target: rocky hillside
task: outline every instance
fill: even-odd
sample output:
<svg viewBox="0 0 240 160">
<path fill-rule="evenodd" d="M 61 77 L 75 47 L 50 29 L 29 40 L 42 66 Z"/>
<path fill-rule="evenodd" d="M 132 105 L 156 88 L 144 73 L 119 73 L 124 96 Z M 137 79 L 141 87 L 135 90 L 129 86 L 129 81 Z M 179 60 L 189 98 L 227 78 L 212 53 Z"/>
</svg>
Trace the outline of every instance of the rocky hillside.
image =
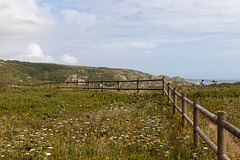
<svg viewBox="0 0 240 160">
<path fill-rule="evenodd" d="M 94 80 L 125 80 L 148 79 L 152 79 L 161 78 L 164 76 L 167 80 L 169 82 L 176 85 L 181 85 L 181 84 L 185 85 L 190 84 L 183 79 L 184 78 L 176 77 L 171 78 L 163 75 L 158 76 L 154 76 L 149 74 L 138 71 L 126 69 L 120 69 L 100 67 L 73 66 L 55 64 L 43 63 L 34 63 L 15 61 L 6 61 L 0 60 L 0 82 L 18 82 L 41 81 L 74 81 L 79 80 L 77 81 Z"/>
</svg>

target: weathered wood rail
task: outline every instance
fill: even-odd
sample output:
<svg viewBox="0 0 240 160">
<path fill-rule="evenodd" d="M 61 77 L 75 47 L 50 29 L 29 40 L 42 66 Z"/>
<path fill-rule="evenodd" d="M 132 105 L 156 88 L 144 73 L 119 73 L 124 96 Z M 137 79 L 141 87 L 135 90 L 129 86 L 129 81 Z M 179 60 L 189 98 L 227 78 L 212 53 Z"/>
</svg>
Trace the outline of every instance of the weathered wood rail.
<svg viewBox="0 0 240 160">
<path fill-rule="evenodd" d="M 236 137 L 240 139 L 240 129 L 230 123 L 226 121 L 226 113 L 221 111 L 217 112 L 217 115 L 214 114 L 210 112 L 204 108 L 200 105 L 197 99 L 193 101 L 189 100 L 184 93 L 182 95 L 177 92 L 175 88 L 171 88 L 173 87 L 164 79 L 163 80 L 163 94 L 166 94 L 168 97 L 168 101 L 172 103 L 173 107 L 173 115 L 177 114 L 176 113 L 176 109 L 182 116 L 182 126 L 184 127 L 186 126 L 186 122 L 188 122 L 193 129 L 194 144 L 197 148 L 199 145 L 199 135 L 206 143 L 217 156 L 219 160 L 229 160 L 229 157 L 227 155 L 227 131 L 231 133 Z M 199 126 L 199 111 L 209 119 L 216 125 L 217 125 L 217 144 L 214 144 L 214 142 L 208 138 L 206 134 L 203 132 Z M 186 111 L 186 104 L 189 104 L 192 108 L 193 106 L 193 120 L 192 120 L 187 116 Z M 177 101 L 178 103 L 177 98 L 181 98 L 181 108 L 179 107 Z"/>
<path fill-rule="evenodd" d="M 227 131 L 231 133 L 236 137 L 240 139 L 240 129 L 230 123 L 226 121 L 226 113 L 218 111 L 216 115 L 210 112 L 204 108 L 200 105 L 197 99 L 193 101 L 189 100 L 186 96 L 186 94 L 181 94 L 177 92 L 175 88 L 174 88 L 164 79 L 140 80 L 115 81 L 87 81 L 65 82 L 60 82 L 34 83 L 4 83 L 13 87 L 47 88 L 70 89 L 76 89 L 99 90 L 118 90 L 116 91 L 125 90 L 133 90 L 138 92 L 142 90 L 151 90 L 162 91 L 164 95 L 168 96 L 168 102 L 172 103 L 173 109 L 173 115 L 175 115 L 177 110 L 181 114 L 182 118 L 182 126 L 185 127 L 187 121 L 193 129 L 194 144 L 197 148 L 199 145 L 199 137 L 201 137 L 211 149 L 218 157 L 219 160 L 229 160 L 229 157 L 227 155 Z M 199 111 L 204 115 L 216 125 L 217 125 L 217 145 L 203 132 L 199 126 Z M 158 86 L 154 86 L 154 88 L 140 88 L 140 82 L 159 82 L 162 84 Z M 193 120 L 190 119 L 186 113 L 187 103 L 193 108 Z M 129 82 L 136 83 L 135 88 L 124 88 L 120 87 L 120 83 L 126 83 Z M 116 88 L 110 87 L 105 87 L 104 83 L 116 83 Z M 178 106 L 178 98 L 182 99 L 181 100 L 181 106 Z M 95 87 L 90 84 L 100 84 L 99 86 Z M 80 84 L 84 84 L 81 87 Z"/>
<path fill-rule="evenodd" d="M 157 91 L 161 91 L 162 89 L 162 87 L 160 85 L 158 86 L 153 84 L 153 85 L 147 88 L 140 87 L 140 83 L 147 82 L 159 82 L 159 84 L 163 81 L 163 79 L 157 79 L 141 80 L 137 79 L 139 80 L 126 80 L 112 81 L 108 80 L 102 81 L 104 80 L 96 81 L 84 81 L 64 82 L 51 82 L 31 83 L 4 83 L 7 85 L 11 85 L 9 86 L 18 88 L 20 87 L 39 88 L 49 88 L 68 89 L 75 89 L 94 90 L 102 90 L 100 91 L 109 90 L 115 90 L 119 91 L 124 90 L 130 90 L 137 91 L 137 93 L 142 90 Z M 123 83 L 132 83 L 131 86 L 132 87 L 121 87 L 121 85 L 119 85 Z M 115 86 L 117 87 L 113 87 L 105 85 L 110 83 L 114 83 L 116 84 Z"/>
</svg>

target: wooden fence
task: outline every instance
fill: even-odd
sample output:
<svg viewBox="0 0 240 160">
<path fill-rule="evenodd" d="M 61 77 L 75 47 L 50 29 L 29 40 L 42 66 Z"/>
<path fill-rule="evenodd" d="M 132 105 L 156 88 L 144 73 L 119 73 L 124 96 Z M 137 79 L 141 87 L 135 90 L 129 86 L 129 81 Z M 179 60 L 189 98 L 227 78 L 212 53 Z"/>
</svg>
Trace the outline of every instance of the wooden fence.
<svg viewBox="0 0 240 160">
<path fill-rule="evenodd" d="M 168 97 L 168 101 L 172 103 L 173 105 L 173 112 L 174 116 L 176 113 L 176 109 L 182 116 L 182 126 L 185 127 L 187 122 L 191 125 L 193 129 L 194 144 L 197 148 L 199 145 L 199 136 L 202 138 L 211 149 L 218 157 L 219 160 L 229 160 L 229 157 L 226 155 L 227 151 L 227 131 L 231 133 L 240 139 L 240 129 L 238 128 L 226 121 L 226 113 L 224 112 L 217 112 L 217 115 L 214 114 L 210 112 L 198 104 L 199 103 L 197 99 L 196 98 L 193 102 L 187 98 L 186 99 L 186 94 L 182 94 L 182 95 L 177 92 L 175 88 L 172 88 L 170 84 L 165 81 L 167 80 L 163 79 L 163 94 L 166 94 Z M 199 126 L 199 111 L 209 119 L 216 125 L 217 125 L 217 145 L 212 142 L 201 129 Z M 192 108 L 193 106 L 193 120 L 192 120 L 187 116 L 186 111 L 186 104 L 189 104 Z M 177 98 L 181 98 L 181 109 L 178 105 L 177 102 Z"/>
<path fill-rule="evenodd" d="M 182 116 L 182 126 L 185 127 L 187 121 L 193 129 L 194 144 L 197 148 L 199 145 L 199 135 L 211 149 L 218 157 L 218 159 L 223 160 L 230 160 L 226 153 L 227 136 L 226 133 L 227 131 L 231 133 L 240 139 L 240 129 L 226 121 L 226 112 L 218 112 L 217 115 L 210 112 L 201 106 L 199 104 L 198 100 L 192 101 L 186 98 L 186 94 L 180 94 L 164 79 L 144 80 L 117 81 L 87 81 L 77 82 L 79 81 L 73 82 L 53 82 L 33 84 L 34 83 L 5 83 L 13 87 L 31 87 L 50 88 L 69 89 L 73 89 L 102 90 L 100 91 L 107 90 L 118 90 L 116 91 L 125 90 L 134 90 L 138 92 L 138 94 L 140 90 L 153 90 L 162 91 L 164 95 L 168 95 L 168 101 L 172 103 L 173 107 L 173 115 L 175 115 L 177 110 Z M 217 145 L 209 139 L 199 126 L 199 111 L 209 119 L 215 124 L 217 125 Z M 162 84 L 158 86 L 153 86 L 156 88 L 141 88 L 139 84 L 143 82 L 159 82 Z M 188 117 L 186 113 L 186 107 L 188 103 L 193 109 L 193 121 Z M 134 88 L 124 88 L 120 87 L 120 83 L 126 83 L 128 82 L 134 83 L 136 84 Z M 116 83 L 116 87 L 105 87 L 104 83 Z M 177 101 L 179 97 L 181 100 L 181 109 L 177 102 Z M 100 84 L 96 87 L 90 84 Z M 84 84 L 80 88 L 79 84 Z"/>
<path fill-rule="evenodd" d="M 138 94 L 140 90 L 158 91 L 162 91 L 162 87 L 163 86 L 154 84 L 154 82 L 157 82 L 157 84 L 162 84 L 163 79 L 155 79 L 145 80 L 141 80 L 137 79 L 139 80 L 131 80 L 111 81 L 102 81 L 104 80 L 98 81 L 84 81 L 64 82 L 51 82 L 31 83 L 4 83 L 11 86 L 12 87 L 20 88 L 24 87 L 33 88 L 49 88 L 68 89 L 75 89 L 94 90 L 102 90 L 100 91 L 109 90 L 114 90 L 118 91 L 125 90 L 130 90 L 137 91 Z M 148 88 L 140 87 L 141 83 L 145 83 L 143 82 L 153 83 L 150 85 L 148 85 Z M 123 83 L 131 83 L 130 87 L 121 87 L 122 82 Z M 112 86 L 110 85 L 105 85 L 107 84 L 116 84 Z"/>
</svg>

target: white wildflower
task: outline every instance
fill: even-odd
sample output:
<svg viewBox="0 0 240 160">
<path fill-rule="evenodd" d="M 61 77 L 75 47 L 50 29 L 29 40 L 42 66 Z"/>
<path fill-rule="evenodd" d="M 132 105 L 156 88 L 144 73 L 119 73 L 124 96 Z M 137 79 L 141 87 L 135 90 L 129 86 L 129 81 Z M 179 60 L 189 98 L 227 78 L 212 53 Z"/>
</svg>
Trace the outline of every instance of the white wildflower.
<svg viewBox="0 0 240 160">
<path fill-rule="evenodd" d="M 50 153 L 46 153 L 47 156 L 50 156 L 52 154 Z"/>
<path fill-rule="evenodd" d="M 32 152 L 36 150 L 34 149 L 30 149 L 29 153 L 30 152 Z"/>
</svg>

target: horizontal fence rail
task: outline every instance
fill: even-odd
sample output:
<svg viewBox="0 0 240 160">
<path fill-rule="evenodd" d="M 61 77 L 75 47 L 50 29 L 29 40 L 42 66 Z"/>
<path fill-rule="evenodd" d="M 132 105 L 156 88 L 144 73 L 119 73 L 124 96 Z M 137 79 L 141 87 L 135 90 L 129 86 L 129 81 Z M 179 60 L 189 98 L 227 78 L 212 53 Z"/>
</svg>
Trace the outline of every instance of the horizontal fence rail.
<svg viewBox="0 0 240 160">
<path fill-rule="evenodd" d="M 87 81 L 74 81 L 68 82 L 70 81 L 60 82 L 51 82 L 31 83 L 4 83 L 7 85 L 18 88 L 20 87 L 39 88 L 49 88 L 68 89 L 75 89 L 94 90 L 102 90 L 100 91 L 107 90 L 114 90 L 118 91 L 125 90 L 131 91 L 130 90 L 139 92 L 140 91 L 162 91 L 163 89 L 162 84 L 163 79 L 155 79 L 141 80 L 137 79 L 139 80 L 116 80 L 118 81 L 111 80 Z M 151 84 L 147 85 L 148 88 L 144 87 L 140 87 L 143 82 L 147 82 Z M 122 87 L 121 84 L 125 84 L 127 83 L 133 83 L 129 85 L 131 86 L 129 87 Z M 108 84 L 113 82 L 115 87 L 110 86 L 106 85 Z"/>
<path fill-rule="evenodd" d="M 198 100 L 194 100 L 194 102 L 188 99 L 185 94 L 182 95 L 177 92 L 175 88 L 172 88 L 170 84 L 163 80 L 163 93 L 167 95 L 168 96 L 168 100 L 173 106 L 173 114 L 175 114 L 176 110 L 182 115 L 182 124 L 183 128 L 186 124 L 187 121 L 193 128 L 194 140 L 195 147 L 199 147 L 199 135 L 211 149 L 218 157 L 218 159 L 223 160 L 229 160 L 229 158 L 226 153 L 227 153 L 226 148 L 227 138 L 226 133 L 227 131 L 231 133 L 236 137 L 240 139 L 240 129 L 230 123 L 226 121 L 226 113 L 224 112 L 220 112 L 216 115 L 207 110 L 200 105 L 198 104 Z M 217 141 L 217 145 L 211 140 L 207 136 L 199 127 L 199 111 L 204 115 L 216 125 L 217 125 L 217 135 L 218 139 Z M 186 110 L 186 103 L 193 107 L 193 120 L 192 120 L 185 114 Z M 180 108 L 177 103 L 177 98 L 180 98 L 182 101 L 182 105 Z"/>
</svg>

